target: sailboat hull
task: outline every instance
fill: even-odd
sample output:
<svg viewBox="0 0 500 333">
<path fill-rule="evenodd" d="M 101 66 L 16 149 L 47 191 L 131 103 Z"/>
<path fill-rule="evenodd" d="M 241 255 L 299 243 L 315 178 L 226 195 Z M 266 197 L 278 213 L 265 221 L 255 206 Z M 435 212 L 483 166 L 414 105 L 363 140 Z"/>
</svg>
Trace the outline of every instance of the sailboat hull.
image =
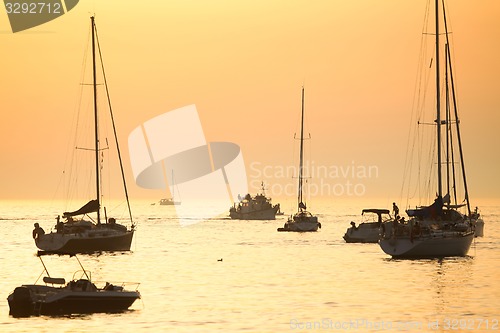
<svg viewBox="0 0 500 333">
<path fill-rule="evenodd" d="M 286 222 L 283 228 L 278 228 L 278 231 L 301 232 L 316 232 L 320 226 L 321 225 L 317 222 Z"/>
<path fill-rule="evenodd" d="M 66 234 L 54 233 L 46 234 L 37 241 L 36 245 L 41 250 L 49 252 L 76 253 L 90 253 L 102 251 L 130 251 L 134 231 L 132 229 L 131 231 L 121 232 L 103 236 L 97 235 L 91 233 L 75 234 Z"/>
<path fill-rule="evenodd" d="M 469 232 L 459 235 L 455 235 L 448 237 L 446 235 L 422 237 L 412 239 L 409 237 L 401 237 L 382 239 L 378 242 L 384 252 L 390 255 L 394 258 L 432 258 L 441 257 L 466 256 L 472 243 L 474 236 L 474 232 Z"/>
<path fill-rule="evenodd" d="M 173 199 L 169 198 L 167 199 L 161 199 L 159 203 L 161 205 L 171 206 L 172 205 L 179 205 L 182 203 L 179 201 L 174 201 Z"/>
<path fill-rule="evenodd" d="M 282 231 L 299 232 L 316 232 L 321 226 L 316 216 L 312 216 L 309 212 L 304 211 L 296 214 L 284 224 L 283 228 L 278 228 L 277 231 L 284 232 Z"/>
</svg>

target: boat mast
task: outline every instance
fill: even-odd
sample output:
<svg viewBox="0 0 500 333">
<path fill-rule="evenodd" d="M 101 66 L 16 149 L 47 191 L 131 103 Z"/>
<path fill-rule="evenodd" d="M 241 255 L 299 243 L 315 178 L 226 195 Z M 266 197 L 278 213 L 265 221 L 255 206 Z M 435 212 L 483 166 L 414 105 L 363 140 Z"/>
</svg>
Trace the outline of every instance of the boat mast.
<svg viewBox="0 0 500 333">
<path fill-rule="evenodd" d="M 298 205 L 301 210 L 304 205 L 302 200 L 302 196 L 303 174 L 303 143 L 304 139 L 303 138 L 304 116 L 304 87 L 302 87 L 302 95 L 301 116 L 301 125 L 300 146 L 300 150 L 299 171 L 299 177 L 298 198 Z"/>
<path fill-rule="evenodd" d="M 449 196 L 450 194 L 450 150 L 451 138 L 450 123 L 451 119 L 449 97 L 449 92 L 448 69 L 448 55 L 446 51 L 448 46 L 446 43 L 445 48 L 445 112 L 446 118 L 445 123 L 446 145 L 446 192 Z M 450 200 L 451 203 L 451 197 Z"/>
<path fill-rule="evenodd" d="M 452 94 L 452 98 L 454 107 L 455 118 L 457 134 L 457 139 L 459 147 L 460 158 L 462 171 L 462 175 L 464 183 L 465 198 L 467 206 L 469 216 L 471 215 L 471 211 L 469 197 L 467 182 L 466 178 L 465 165 L 463 156 L 463 152 L 461 140 L 458 112 L 456 102 L 455 88 L 454 85 L 453 72 L 451 64 L 451 60 L 450 51 L 448 45 L 446 52 L 448 53 L 450 74 Z M 444 0 L 443 1 L 443 11 L 445 28 L 447 43 L 449 45 L 448 36 L 447 24 L 446 17 L 446 13 L 444 7 Z"/>
<path fill-rule="evenodd" d="M 94 119 L 95 141 L 95 157 L 96 179 L 96 199 L 98 204 L 97 215 L 97 224 L 100 224 L 100 188 L 99 165 L 99 149 L 98 126 L 97 101 L 97 95 L 96 72 L 96 67 L 95 44 L 95 25 L 94 18 L 95 17 L 91 16 L 92 42 L 92 50 L 93 72 L 93 86 L 94 108 Z"/>
<path fill-rule="evenodd" d="M 439 13 L 438 9 L 439 5 L 439 0 L 435 0 L 435 10 L 436 42 L 436 102 L 437 110 L 436 108 L 437 138 L 437 158 L 438 180 L 438 196 L 442 198 L 442 186 L 441 153 L 441 127 L 440 92 L 440 72 L 439 43 Z"/>
</svg>

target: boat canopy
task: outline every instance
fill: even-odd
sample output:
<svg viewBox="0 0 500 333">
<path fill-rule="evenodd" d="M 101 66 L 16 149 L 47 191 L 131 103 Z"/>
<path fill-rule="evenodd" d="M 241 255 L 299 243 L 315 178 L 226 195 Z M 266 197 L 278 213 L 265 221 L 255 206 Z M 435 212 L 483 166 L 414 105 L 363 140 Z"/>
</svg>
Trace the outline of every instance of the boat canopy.
<svg viewBox="0 0 500 333">
<path fill-rule="evenodd" d="M 98 200 L 91 200 L 86 204 L 79 209 L 75 211 L 71 212 L 65 212 L 63 213 L 63 217 L 70 217 L 80 215 L 89 214 L 87 213 L 97 212 L 99 209 L 99 204 Z"/>
<path fill-rule="evenodd" d="M 382 214 L 390 214 L 390 211 L 387 209 L 363 209 L 362 212 L 362 216 L 365 213 L 374 213 L 379 215 Z"/>
<path fill-rule="evenodd" d="M 424 218 L 433 217 L 437 217 L 442 215 L 443 202 L 443 198 L 439 195 L 435 200 L 433 204 L 429 206 L 415 209 L 410 209 L 406 210 L 406 213 L 411 217 L 417 217 Z"/>
</svg>

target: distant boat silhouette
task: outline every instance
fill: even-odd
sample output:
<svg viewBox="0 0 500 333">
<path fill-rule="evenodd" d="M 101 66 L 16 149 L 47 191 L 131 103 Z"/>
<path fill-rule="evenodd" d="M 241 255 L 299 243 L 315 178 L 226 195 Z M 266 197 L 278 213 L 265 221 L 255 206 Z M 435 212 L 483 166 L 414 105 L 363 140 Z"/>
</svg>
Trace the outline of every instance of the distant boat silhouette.
<svg viewBox="0 0 500 333">
<path fill-rule="evenodd" d="M 159 204 L 162 205 L 180 205 L 181 203 L 181 201 L 175 201 L 175 190 L 174 173 L 172 169 L 172 198 L 164 198 L 159 201 Z"/>
<path fill-rule="evenodd" d="M 266 197 L 265 192 L 264 181 L 261 184 L 261 193 L 259 193 L 253 197 L 249 193 L 242 198 L 239 195 L 240 202 L 236 203 L 230 208 L 229 212 L 232 219 L 247 220 L 274 220 L 280 208 L 280 204 L 272 205 L 271 198 Z"/>
<path fill-rule="evenodd" d="M 308 211 L 303 199 L 303 162 L 304 120 L 304 87 L 302 87 L 302 97 L 301 120 L 300 147 L 299 173 L 298 194 L 298 211 L 293 216 L 292 215 L 284 225 L 283 228 L 279 228 L 276 230 L 281 231 L 308 232 L 317 231 L 321 226 L 317 217 L 313 215 Z"/>
</svg>

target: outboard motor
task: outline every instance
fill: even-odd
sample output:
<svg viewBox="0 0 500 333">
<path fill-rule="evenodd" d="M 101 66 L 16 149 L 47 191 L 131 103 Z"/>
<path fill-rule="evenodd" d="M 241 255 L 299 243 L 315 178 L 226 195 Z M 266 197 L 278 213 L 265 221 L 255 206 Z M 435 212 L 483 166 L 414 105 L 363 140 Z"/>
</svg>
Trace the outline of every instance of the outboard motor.
<svg viewBox="0 0 500 333">
<path fill-rule="evenodd" d="M 9 314 L 15 317 L 25 317 L 29 316 L 33 314 L 34 308 L 30 290 L 26 287 L 22 286 L 20 287 L 16 287 L 14 291 L 11 296 L 8 300 L 9 302 L 10 310 Z"/>
</svg>

